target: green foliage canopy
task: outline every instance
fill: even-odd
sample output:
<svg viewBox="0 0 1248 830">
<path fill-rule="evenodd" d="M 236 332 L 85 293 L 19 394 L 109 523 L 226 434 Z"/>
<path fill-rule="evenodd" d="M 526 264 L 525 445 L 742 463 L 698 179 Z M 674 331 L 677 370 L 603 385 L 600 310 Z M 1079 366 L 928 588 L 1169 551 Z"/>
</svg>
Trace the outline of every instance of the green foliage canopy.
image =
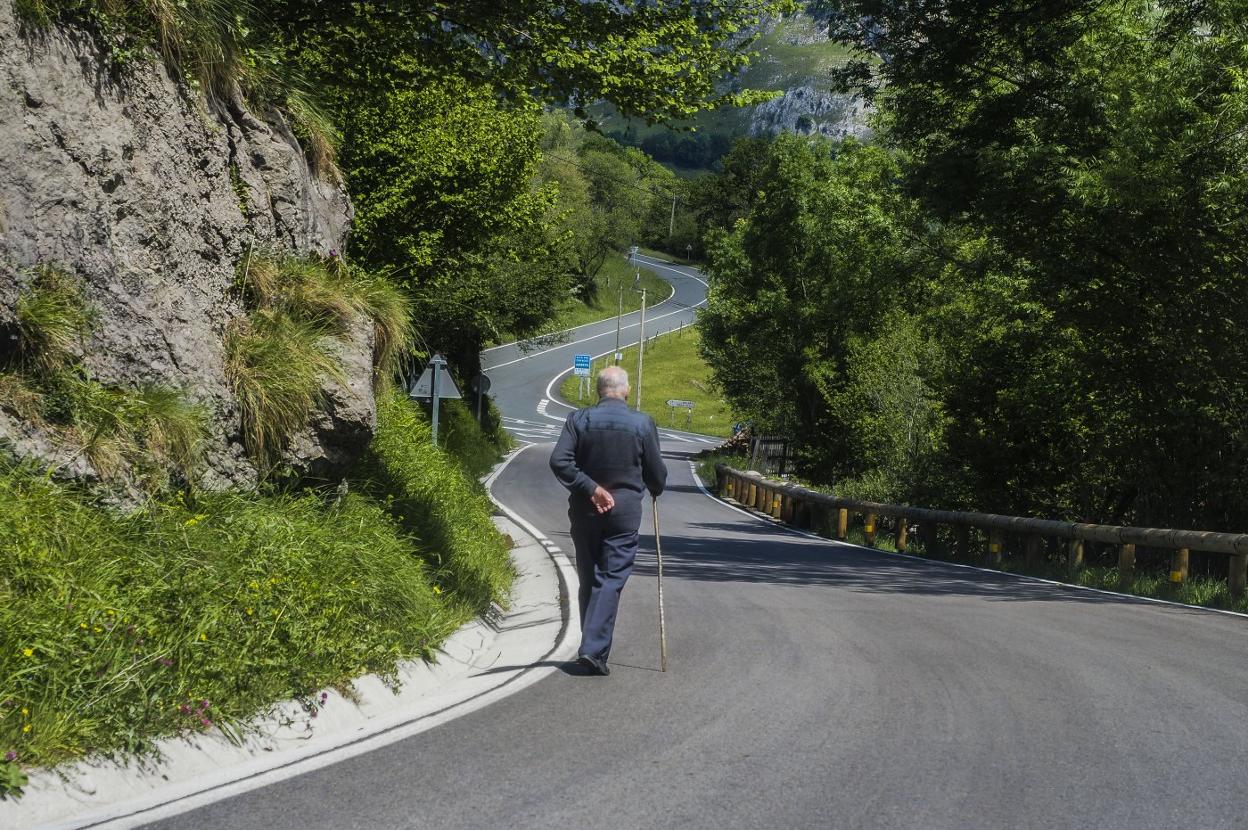
<svg viewBox="0 0 1248 830">
<path fill-rule="evenodd" d="M 844 83 L 863 85 L 878 103 L 880 136 L 897 154 L 894 187 L 917 207 L 889 213 L 903 238 L 924 255 L 908 265 L 921 291 L 896 293 L 896 267 L 867 260 L 866 280 L 908 319 L 866 336 L 875 341 L 917 321 L 924 338 L 940 347 L 921 376 L 939 404 L 941 461 L 917 478 L 943 501 L 981 509 L 1099 521 L 1241 530 L 1248 524 L 1248 502 L 1242 495 L 1248 474 L 1248 350 L 1243 333 L 1248 322 L 1248 170 L 1248 97 L 1243 60 L 1248 14 L 1243 0 L 1205 2 L 911 3 L 833 1 L 832 35 L 864 55 L 841 74 Z M 730 241 L 758 232 L 801 243 L 772 262 L 766 249 L 734 244 L 716 250 L 716 278 L 758 268 L 816 273 L 808 245 L 806 211 L 776 214 L 774 187 L 752 183 L 734 191 L 745 196 L 745 225 Z M 835 349 L 814 346 L 816 353 L 849 354 L 842 382 L 879 352 L 834 318 L 828 326 Z M 770 421 L 780 428 L 809 425 L 810 386 L 774 384 L 787 403 Z M 820 208 L 821 221 L 865 243 L 875 225 L 853 210 Z M 811 446 L 832 447 L 829 477 L 855 474 L 840 438 L 813 433 Z M 795 309 L 761 293 L 761 306 L 788 321 Z M 824 309 L 870 317 L 869 306 L 847 307 L 814 298 Z M 840 385 L 818 405 L 836 412 Z M 808 194 L 830 175 L 814 166 Z M 862 421 L 880 415 L 862 398 Z M 782 350 L 790 362 L 801 353 L 792 345 Z M 924 498 L 916 484 L 900 490 Z M 758 403 L 742 395 L 748 412 Z M 872 457 L 859 445 L 854 457 Z"/>
</svg>

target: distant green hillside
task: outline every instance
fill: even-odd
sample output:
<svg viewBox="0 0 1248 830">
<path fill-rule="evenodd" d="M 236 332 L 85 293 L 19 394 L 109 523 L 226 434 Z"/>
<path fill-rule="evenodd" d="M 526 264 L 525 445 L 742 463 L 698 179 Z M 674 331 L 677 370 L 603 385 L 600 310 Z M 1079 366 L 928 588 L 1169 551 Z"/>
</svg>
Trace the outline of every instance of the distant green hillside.
<svg viewBox="0 0 1248 830">
<path fill-rule="evenodd" d="M 760 55 L 730 86 L 735 89 L 777 90 L 786 96 L 758 107 L 726 108 L 700 114 L 697 118 L 668 127 L 620 117 L 612 108 L 604 106 L 597 113 L 604 132 L 624 144 L 641 147 L 657 160 L 682 171 L 711 168 L 737 138 L 751 134 L 772 134 L 783 131 L 838 134 L 837 125 L 844 120 L 848 101 L 829 92 L 829 72 L 844 62 L 848 54 L 842 46 L 828 42 L 816 21 L 804 13 L 778 21 L 759 36 L 754 48 Z"/>
</svg>

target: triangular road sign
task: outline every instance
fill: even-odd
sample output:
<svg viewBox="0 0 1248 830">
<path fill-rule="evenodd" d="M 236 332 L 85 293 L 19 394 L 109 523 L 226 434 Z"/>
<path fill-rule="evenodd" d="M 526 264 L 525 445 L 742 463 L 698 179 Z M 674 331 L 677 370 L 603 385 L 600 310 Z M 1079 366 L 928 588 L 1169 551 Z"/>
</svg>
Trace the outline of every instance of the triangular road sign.
<svg viewBox="0 0 1248 830">
<path fill-rule="evenodd" d="M 440 371 L 438 395 L 439 399 L 458 399 L 462 397 L 446 368 L 446 360 L 439 354 L 435 354 L 418 379 L 413 382 L 409 389 L 409 397 L 418 399 L 429 400 L 432 396 L 433 371 Z"/>
</svg>

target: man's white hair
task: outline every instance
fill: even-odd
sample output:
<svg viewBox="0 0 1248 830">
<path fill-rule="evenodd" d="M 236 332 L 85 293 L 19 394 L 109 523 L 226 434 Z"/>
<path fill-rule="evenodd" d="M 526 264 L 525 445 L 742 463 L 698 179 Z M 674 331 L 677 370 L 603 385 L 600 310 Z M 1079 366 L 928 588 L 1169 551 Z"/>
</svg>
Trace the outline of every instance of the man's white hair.
<svg viewBox="0 0 1248 830">
<path fill-rule="evenodd" d="M 627 372 L 618 366 L 607 366 L 598 373 L 596 383 L 597 393 L 600 398 L 608 397 L 626 399 L 629 392 L 629 380 Z"/>
</svg>

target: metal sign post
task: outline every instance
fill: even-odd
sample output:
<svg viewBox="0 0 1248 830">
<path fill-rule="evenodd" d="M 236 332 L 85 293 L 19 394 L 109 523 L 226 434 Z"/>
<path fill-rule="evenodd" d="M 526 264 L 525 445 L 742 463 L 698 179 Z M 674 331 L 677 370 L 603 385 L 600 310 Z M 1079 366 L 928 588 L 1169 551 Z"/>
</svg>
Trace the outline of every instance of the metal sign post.
<svg viewBox="0 0 1248 830">
<path fill-rule="evenodd" d="M 676 409 L 684 409 L 685 413 L 685 430 L 694 425 L 694 401 L 668 401 L 668 407 L 669 417 L 675 427 Z"/>
<path fill-rule="evenodd" d="M 574 354 L 573 370 L 574 375 L 578 377 L 578 401 L 582 399 L 587 394 L 588 380 L 591 373 L 592 360 L 592 356 L 588 354 Z"/>
<path fill-rule="evenodd" d="M 431 407 L 432 441 L 436 448 L 438 442 L 439 412 L 439 395 L 440 379 L 445 362 L 440 355 L 436 355 L 430 364 L 433 368 L 431 382 Z"/>
<path fill-rule="evenodd" d="M 437 443 L 439 420 L 439 400 L 444 399 L 457 399 L 462 397 L 449 374 L 443 375 L 447 365 L 445 358 L 439 353 L 435 353 L 418 379 L 413 382 L 409 389 L 409 397 L 421 400 L 429 400 L 431 404 L 431 417 L 432 439 L 436 446 Z"/>
<path fill-rule="evenodd" d="M 642 382 L 643 361 L 645 342 L 646 288 L 640 288 L 642 298 L 640 312 L 640 321 L 638 351 L 638 366 L 637 370 L 635 407 L 639 412 L 641 408 Z"/>
<path fill-rule="evenodd" d="M 478 374 L 469 382 L 470 389 L 476 393 L 476 412 L 478 424 L 482 426 L 482 403 L 484 394 L 489 391 L 491 384 L 489 377 L 483 374 Z"/>
</svg>

